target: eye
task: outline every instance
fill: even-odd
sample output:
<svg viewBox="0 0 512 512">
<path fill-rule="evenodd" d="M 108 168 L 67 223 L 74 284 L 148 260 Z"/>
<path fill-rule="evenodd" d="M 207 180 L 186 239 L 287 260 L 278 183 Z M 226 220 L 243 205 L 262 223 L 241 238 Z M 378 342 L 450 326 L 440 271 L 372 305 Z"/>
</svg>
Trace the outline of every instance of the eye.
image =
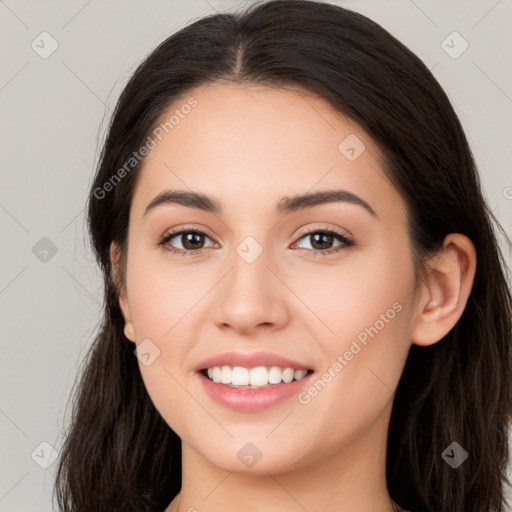
<svg viewBox="0 0 512 512">
<path fill-rule="evenodd" d="M 204 243 L 205 238 L 211 239 L 207 234 L 199 230 L 195 229 L 184 228 L 183 229 L 166 234 L 157 245 L 163 246 L 171 252 L 186 255 L 197 255 L 203 253 L 206 247 L 201 247 Z M 181 247 L 173 247 L 170 243 L 172 239 L 176 239 Z"/>
<path fill-rule="evenodd" d="M 310 239 L 310 243 L 314 255 L 321 254 L 326 255 L 347 249 L 356 244 L 343 234 L 335 230 L 330 230 L 314 228 L 309 230 L 298 239 Z M 337 239 L 341 244 L 332 248 L 326 247 L 332 245 Z"/>
</svg>

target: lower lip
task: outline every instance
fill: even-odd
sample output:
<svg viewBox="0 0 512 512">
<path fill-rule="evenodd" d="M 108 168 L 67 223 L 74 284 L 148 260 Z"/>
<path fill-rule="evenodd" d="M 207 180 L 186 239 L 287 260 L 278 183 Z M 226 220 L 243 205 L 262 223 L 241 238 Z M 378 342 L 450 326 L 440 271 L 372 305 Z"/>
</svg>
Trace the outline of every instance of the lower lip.
<svg viewBox="0 0 512 512">
<path fill-rule="evenodd" d="M 230 387 L 220 383 L 216 383 L 205 377 L 202 373 L 198 373 L 200 380 L 206 391 L 215 401 L 229 408 L 240 411 L 258 411 L 272 406 L 283 401 L 292 396 L 297 395 L 304 386 L 309 383 L 310 379 L 314 372 L 312 372 L 301 379 L 297 381 L 272 385 L 265 388 L 256 389 L 238 388 Z"/>
</svg>

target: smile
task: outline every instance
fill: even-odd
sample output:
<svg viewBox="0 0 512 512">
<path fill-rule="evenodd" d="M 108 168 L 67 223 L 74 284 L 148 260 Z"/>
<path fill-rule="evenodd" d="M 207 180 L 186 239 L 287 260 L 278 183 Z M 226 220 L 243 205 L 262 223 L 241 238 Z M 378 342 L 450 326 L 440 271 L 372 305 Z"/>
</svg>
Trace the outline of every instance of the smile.
<svg viewBox="0 0 512 512">
<path fill-rule="evenodd" d="M 283 383 L 287 384 L 294 381 L 299 381 L 313 370 L 298 369 L 296 370 L 292 368 L 275 366 L 270 367 L 260 366 L 252 368 L 247 368 L 239 366 L 234 366 L 224 365 L 222 366 L 215 366 L 204 370 L 204 375 L 210 380 L 215 383 L 220 383 L 230 387 L 249 389 L 259 389 Z"/>
<path fill-rule="evenodd" d="M 285 402 L 289 399 L 298 395 L 310 382 L 314 371 L 310 370 L 276 367 L 262 367 L 248 368 L 236 366 L 232 367 L 224 365 L 206 369 L 197 373 L 203 389 L 212 400 L 229 409 L 242 412 L 253 412 L 260 411 Z"/>
</svg>

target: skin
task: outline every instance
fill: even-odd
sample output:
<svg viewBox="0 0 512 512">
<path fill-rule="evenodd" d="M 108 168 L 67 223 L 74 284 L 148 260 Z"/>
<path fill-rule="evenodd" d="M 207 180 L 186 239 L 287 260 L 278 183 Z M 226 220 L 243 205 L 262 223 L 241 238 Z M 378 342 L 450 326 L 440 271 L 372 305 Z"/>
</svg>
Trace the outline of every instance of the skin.
<svg viewBox="0 0 512 512">
<path fill-rule="evenodd" d="M 111 245 L 111 258 L 121 285 L 119 303 L 126 321 L 125 336 L 137 345 L 148 337 L 161 351 L 149 367 L 139 362 L 141 374 L 151 399 L 166 422 L 182 438 L 183 489 L 165 511 L 249 511 L 284 512 L 301 510 L 391 512 L 393 508 L 385 480 L 386 442 L 393 397 L 412 342 L 424 346 L 436 343 L 451 329 L 463 312 L 473 281 L 476 259 L 473 243 L 461 234 L 450 234 L 436 257 L 430 259 L 431 271 L 422 286 L 416 286 L 405 202 L 384 175 L 377 146 L 365 131 L 352 120 L 332 110 L 326 102 L 299 90 L 280 90 L 251 85 L 215 84 L 189 92 L 199 103 L 147 155 L 130 207 L 126 274 L 121 274 L 116 244 Z M 260 412 L 236 412 L 213 401 L 201 387 L 195 366 L 207 357 L 230 350 L 253 352 L 265 349 L 308 364 L 320 376 L 351 347 L 351 342 L 397 302 L 402 308 L 308 404 L 301 404 L 295 396 Z M 373 207 L 376 217 L 359 205 L 336 202 L 281 216 L 273 210 L 282 197 L 328 189 L 343 189 L 358 195 Z M 164 189 L 184 189 L 204 193 L 222 203 L 223 213 L 218 215 L 174 204 L 161 205 L 144 215 L 145 207 Z M 208 235 L 195 247 L 206 247 L 199 256 L 173 254 L 157 243 L 172 229 L 193 227 Z M 305 229 L 335 229 L 353 239 L 356 245 L 326 256 L 312 254 L 319 247 Z M 248 235 L 254 238 L 264 251 L 249 265 L 235 250 Z M 363 142 L 366 149 L 352 162 L 337 147 L 351 133 Z M 236 454 L 249 441 L 262 453 L 261 459 L 248 469 Z M 167 244 L 184 250 L 186 240 L 178 235 Z M 335 238 L 324 251 L 342 244 Z M 171 106 L 167 116 L 187 100 Z"/>
</svg>

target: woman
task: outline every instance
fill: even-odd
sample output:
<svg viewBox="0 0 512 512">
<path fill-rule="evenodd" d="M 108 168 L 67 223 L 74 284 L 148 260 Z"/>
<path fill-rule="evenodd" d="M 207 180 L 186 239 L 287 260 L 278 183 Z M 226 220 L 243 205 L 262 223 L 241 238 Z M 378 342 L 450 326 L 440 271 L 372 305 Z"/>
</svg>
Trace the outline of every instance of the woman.
<svg viewBox="0 0 512 512">
<path fill-rule="evenodd" d="M 191 24 L 162 42 L 137 69 L 118 100 L 89 197 L 88 217 L 93 246 L 105 280 L 105 315 L 76 391 L 73 421 L 61 454 L 55 489 L 63 511 L 275 511 L 308 510 L 341 511 L 484 512 L 505 510 L 503 486 L 508 458 L 507 434 L 511 417 L 511 298 L 494 229 L 496 222 L 484 198 L 466 137 L 445 93 L 422 62 L 383 28 L 360 14 L 327 3 L 303 0 L 278 0 L 255 4 L 239 14 L 214 14 Z"/>
</svg>

